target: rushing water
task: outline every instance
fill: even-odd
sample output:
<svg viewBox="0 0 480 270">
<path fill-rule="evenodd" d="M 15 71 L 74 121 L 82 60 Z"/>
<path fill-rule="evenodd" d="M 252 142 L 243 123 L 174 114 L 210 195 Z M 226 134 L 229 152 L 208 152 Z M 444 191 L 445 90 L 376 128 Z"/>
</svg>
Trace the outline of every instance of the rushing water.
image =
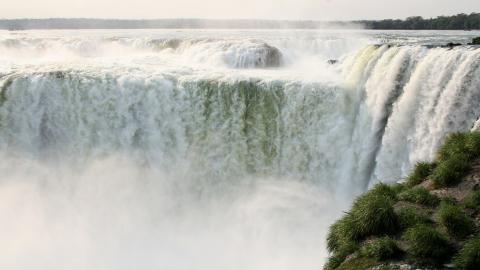
<svg viewBox="0 0 480 270">
<path fill-rule="evenodd" d="M 433 159 L 436 150 L 449 132 L 469 130 L 479 125 L 480 109 L 480 49 L 471 45 L 450 49 L 437 46 L 449 42 L 467 42 L 479 32 L 441 32 L 316 31 L 137 30 L 133 31 L 46 31 L 0 32 L 0 269 L 173 269 L 245 270 L 266 269 L 320 269 L 326 256 L 324 238 L 328 226 L 351 201 L 353 197 L 377 182 L 394 182 L 402 179 L 417 161 Z"/>
</svg>

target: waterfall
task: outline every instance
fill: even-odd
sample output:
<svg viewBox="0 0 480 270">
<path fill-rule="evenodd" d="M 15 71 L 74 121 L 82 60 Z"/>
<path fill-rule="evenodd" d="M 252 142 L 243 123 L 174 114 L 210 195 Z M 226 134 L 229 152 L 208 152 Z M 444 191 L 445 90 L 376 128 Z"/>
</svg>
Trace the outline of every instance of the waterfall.
<svg viewBox="0 0 480 270">
<path fill-rule="evenodd" d="M 366 45 L 364 38 L 334 38 L 330 35 L 314 38 L 292 39 L 273 37 L 262 39 L 253 34 L 247 38 L 184 38 L 168 32 L 169 38 L 116 37 L 112 38 L 57 37 L 41 38 L 12 37 L 0 39 L 0 202 L 0 247 L 7 256 L 0 256 L 0 268 L 6 269 L 319 269 L 326 254 L 323 240 L 328 224 L 346 208 L 354 196 L 378 182 L 396 182 L 405 177 L 416 162 L 433 160 L 435 152 L 450 132 L 471 130 L 480 120 L 480 48 L 467 45 L 451 49 L 414 44 Z"/>
</svg>

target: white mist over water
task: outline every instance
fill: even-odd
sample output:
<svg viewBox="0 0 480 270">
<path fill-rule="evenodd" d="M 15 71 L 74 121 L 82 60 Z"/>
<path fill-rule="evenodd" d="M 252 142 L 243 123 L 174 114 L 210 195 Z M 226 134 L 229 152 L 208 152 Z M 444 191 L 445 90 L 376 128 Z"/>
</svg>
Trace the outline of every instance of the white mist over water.
<svg viewBox="0 0 480 270">
<path fill-rule="evenodd" d="M 0 221 L 0 269 L 320 269 L 326 256 L 324 238 L 329 225 L 348 205 L 354 196 L 378 181 L 392 182 L 401 179 L 416 161 L 432 159 L 435 150 L 449 132 L 472 129 L 480 115 L 480 50 L 474 47 L 430 48 L 422 45 L 453 41 L 466 41 L 477 32 L 447 32 L 439 37 L 428 32 L 211 31 L 46 31 L 0 32 Z M 383 40 L 394 45 L 374 46 Z M 335 59 L 338 63 L 331 65 L 326 61 Z"/>
</svg>

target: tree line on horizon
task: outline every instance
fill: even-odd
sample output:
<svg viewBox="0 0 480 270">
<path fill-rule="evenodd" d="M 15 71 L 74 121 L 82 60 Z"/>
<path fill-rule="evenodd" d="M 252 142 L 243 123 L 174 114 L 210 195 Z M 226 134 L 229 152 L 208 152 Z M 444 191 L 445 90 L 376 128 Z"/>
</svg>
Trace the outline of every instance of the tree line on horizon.
<svg viewBox="0 0 480 270">
<path fill-rule="evenodd" d="M 396 19 L 374 20 L 344 21 L 331 22 L 319 21 L 286 21 L 264 20 L 223 20 L 201 19 L 169 19 L 147 20 L 102 19 L 76 18 L 69 19 L 65 18 L 33 19 L 0 19 L 0 29 L 13 30 L 40 29 L 133 29 L 150 28 L 148 29 L 163 28 L 169 29 L 176 28 L 213 28 L 238 29 L 242 28 L 249 29 L 299 29 L 344 28 L 356 29 L 360 28 L 384 30 L 480 30 L 480 13 L 473 13 L 469 14 L 459 14 L 451 16 L 441 16 L 434 18 L 424 18 L 420 16 L 409 17 L 404 20 Z"/>
<path fill-rule="evenodd" d="M 409 17 L 404 20 L 395 20 L 391 19 L 379 20 L 366 20 L 356 22 L 363 24 L 368 29 L 397 30 L 476 30 L 480 29 L 480 13 L 463 14 L 463 13 L 451 16 L 439 16 L 435 18 L 428 18 L 426 19 L 420 16 Z"/>
</svg>

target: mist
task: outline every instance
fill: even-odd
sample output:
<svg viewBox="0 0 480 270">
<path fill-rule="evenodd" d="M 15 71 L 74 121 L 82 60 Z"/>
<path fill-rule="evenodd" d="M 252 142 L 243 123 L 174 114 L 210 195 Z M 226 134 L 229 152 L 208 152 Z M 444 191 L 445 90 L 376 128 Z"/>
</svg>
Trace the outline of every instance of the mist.
<svg viewBox="0 0 480 270">
<path fill-rule="evenodd" d="M 0 12 L 0 18 L 50 18 L 54 17 L 69 18 L 111 18 L 134 19 L 183 18 L 238 19 L 319 20 L 355 20 L 370 19 L 403 18 L 410 16 L 419 16 L 432 17 L 442 15 L 451 15 L 459 13 L 468 13 L 480 11 L 480 2 L 470 0 L 461 0 L 453 2 L 449 0 L 425 0 L 417 1 L 413 0 L 399 1 L 389 0 L 385 1 L 377 0 L 354 1 L 350 0 L 284 0 L 280 1 L 268 0 L 247 0 L 243 1 L 231 0 L 207 0 L 201 1 L 191 0 L 165 1 L 143 0 L 134 1 L 130 0 L 123 1 L 109 0 L 72 0 L 68 1 L 54 0 L 39 1 L 25 0 L 4 0 Z"/>
</svg>

